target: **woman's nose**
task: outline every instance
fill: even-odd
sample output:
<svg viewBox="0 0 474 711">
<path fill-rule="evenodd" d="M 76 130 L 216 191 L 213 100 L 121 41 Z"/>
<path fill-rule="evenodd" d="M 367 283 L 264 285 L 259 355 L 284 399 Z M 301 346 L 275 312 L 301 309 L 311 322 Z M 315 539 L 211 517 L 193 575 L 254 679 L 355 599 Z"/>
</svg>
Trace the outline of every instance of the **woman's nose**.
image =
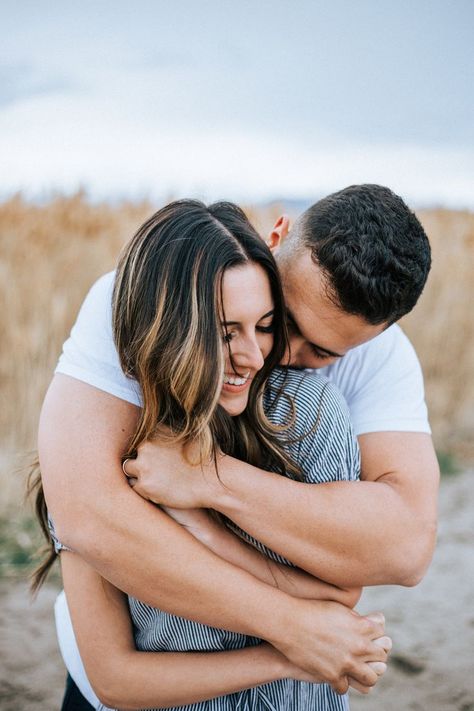
<svg viewBox="0 0 474 711">
<path fill-rule="evenodd" d="M 264 363 L 264 356 L 258 340 L 254 337 L 248 337 L 237 352 L 233 354 L 237 366 L 250 368 L 257 371 L 263 367 Z"/>
</svg>

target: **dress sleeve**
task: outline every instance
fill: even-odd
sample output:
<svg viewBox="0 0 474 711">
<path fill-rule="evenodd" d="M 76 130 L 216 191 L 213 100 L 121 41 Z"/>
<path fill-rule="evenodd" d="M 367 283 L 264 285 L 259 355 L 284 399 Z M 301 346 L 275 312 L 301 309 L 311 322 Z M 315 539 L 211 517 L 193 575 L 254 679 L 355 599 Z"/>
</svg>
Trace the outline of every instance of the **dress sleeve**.
<svg viewBox="0 0 474 711">
<path fill-rule="evenodd" d="M 354 428 L 357 435 L 374 432 L 395 431 L 430 433 L 430 429 L 424 394 L 424 387 L 422 371 L 414 348 L 399 326 L 395 324 L 375 338 L 351 350 L 336 363 L 324 369 L 324 373 L 334 382 L 344 395 L 349 407 Z"/>
<path fill-rule="evenodd" d="M 272 423 L 279 426 L 291 423 L 282 433 L 281 442 L 295 464 L 299 465 L 304 483 L 311 484 L 348 480 L 358 480 L 360 472 L 360 455 L 358 443 L 353 431 L 348 409 L 344 399 L 336 387 L 326 378 L 314 372 L 276 369 L 270 379 L 264 402 L 267 416 Z M 229 521 L 229 528 L 268 557 L 280 563 L 292 565 L 288 560 L 270 549 Z"/>
<path fill-rule="evenodd" d="M 308 483 L 319 483 L 344 480 L 355 480 L 359 478 L 360 470 L 360 454 L 357 440 L 355 436 L 346 402 L 336 387 L 326 378 L 314 372 L 288 371 L 285 377 L 284 395 L 293 402 L 293 425 L 283 436 L 283 441 L 287 441 L 286 448 L 292 459 L 299 465 L 304 481 Z M 273 421 L 281 424 L 281 416 L 288 418 L 289 405 L 281 401 L 270 416 Z M 286 414 L 281 412 L 282 408 L 286 408 Z"/>
<path fill-rule="evenodd" d="M 48 513 L 48 527 L 50 536 L 52 541 L 54 545 L 55 551 L 58 555 L 62 550 L 69 551 L 73 551 L 63 544 L 58 538 L 56 534 L 54 523 L 50 515 Z"/>
</svg>

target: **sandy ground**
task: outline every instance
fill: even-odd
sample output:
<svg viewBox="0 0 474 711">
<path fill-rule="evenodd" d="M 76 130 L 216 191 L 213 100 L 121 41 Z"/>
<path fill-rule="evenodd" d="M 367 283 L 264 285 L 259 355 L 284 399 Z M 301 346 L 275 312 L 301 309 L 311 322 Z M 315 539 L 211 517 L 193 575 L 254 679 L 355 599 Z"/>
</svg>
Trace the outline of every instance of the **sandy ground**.
<svg viewBox="0 0 474 711">
<path fill-rule="evenodd" d="M 388 630 L 394 641 L 394 648 L 388 673 L 369 697 L 362 697 L 354 692 L 351 703 L 353 711 L 474 711 L 474 471 L 446 479 L 441 488 L 439 543 L 431 569 L 421 584 L 415 589 L 384 587 L 370 589 L 365 592 L 358 609 L 364 612 L 380 608 L 385 612 Z M 57 648 L 53 626 L 52 607 L 56 592 L 53 586 L 47 586 L 34 604 L 30 605 L 24 583 L 2 580 L 0 587 L 0 711 L 53 711 L 59 708 L 64 678 L 64 672 Z"/>
</svg>

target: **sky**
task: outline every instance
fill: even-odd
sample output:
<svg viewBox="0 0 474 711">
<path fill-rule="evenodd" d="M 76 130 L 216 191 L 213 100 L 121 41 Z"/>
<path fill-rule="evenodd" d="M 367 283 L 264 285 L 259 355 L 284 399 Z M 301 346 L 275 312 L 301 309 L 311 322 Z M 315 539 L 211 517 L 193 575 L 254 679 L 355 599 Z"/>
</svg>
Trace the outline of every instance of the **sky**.
<svg viewBox="0 0 474 711">
<path fill-rule="evenodd" d="M 33 199 L 43 199 L 55 191 L 70 193 L 83 187 L 93 199 L 129 199 L 195 196 L 210 200 L 220 198 L 251 202 L 279 199 L 313 199 L 353 183 L 374 182 L 388 185 L 416 206 L 474 207 L 474 0 L 238 0 L 160 0 L 32 1 L 18 0 L 0 7 L 0 199 L 20 190 Z"/>
</svg>

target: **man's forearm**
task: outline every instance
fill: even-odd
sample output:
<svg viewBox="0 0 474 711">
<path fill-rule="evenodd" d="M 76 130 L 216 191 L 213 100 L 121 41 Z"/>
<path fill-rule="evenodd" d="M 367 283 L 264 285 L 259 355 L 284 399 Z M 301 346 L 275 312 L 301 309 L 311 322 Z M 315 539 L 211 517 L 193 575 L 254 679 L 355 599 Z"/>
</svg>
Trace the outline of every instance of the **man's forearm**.
<svg viewBox="0 0 474 711">
<path fill-rule="evenodd" d="M 45 496 L 60 540 L 78 553 L 118 588 L 154 606 L 209 624 L 253 635 L 271 637 L 278 624 L 285 624 L 281 619 L 274 621 L 284 609 L 289 616 L 290 598 L 213 554 L 157 508 L 140 498 L 129 488 L 121 470 L 120 460 L 136 427 L 138 408 L 66 376 L 56 376 L 47 394 L 41 415 L 38 441 Z M 275 615 L 265 612 L 275 607 Z"/>
<path fill-rule="evenodd" d="M 172 613 L 194 619 L 200 622 L 252 635 L 271 637 L 276 624 L 272 613 L 267 619 L 264 610 L 275 608 L 276 615 L 287 610 L 288 602 L 280 591 L 265 584 L 240 568 L 225 561 L 213 553 L 163 513 L 137 496 L 119 482 L 116 491 L 97 494 L 94 505 L 89 505 L 77 521 L 73 514 L 58 522 L 57 531 L 60 540 L 79 554 L 114 585 L 142 601 Z"/>
<path fill-rule="evenodd" d="M 271 559 L 241 538 L 219 521 L 206 510 L 201 509 L 185 510 L 168 508 L 164 510 L 169 515 L 214 553 L 225 560 L 245 570 L 263 582 L 279 589 L 293 596 L 306 599 L 333 600 L 352 608 L 357 604 L 361 593 L 361 588 L 343 589 L 329 584 L 296 567 L 289 566 Z"/>
<path fill-rule="evenodd" d="M 379 481 L 341 482 L 313 485 L 293 481 L 272 473 L 265 472 L 230 457 L 224 457 L 219 466 L 219 473 L 223 486 L 218 482 L 212 487 L 213 499 L 209 504 L 231 519 L 243 529 L 303 569 L 335 585 L 345 587 L 381 584 L 413 584 L 410 561 L 422 568 L 416 557 L 416 542 L 418 546 L 418 556 L 428 563 L 434 541 L 434 526 L 416 516 L 399 492 L 389 476 Z"/>
</svg>

